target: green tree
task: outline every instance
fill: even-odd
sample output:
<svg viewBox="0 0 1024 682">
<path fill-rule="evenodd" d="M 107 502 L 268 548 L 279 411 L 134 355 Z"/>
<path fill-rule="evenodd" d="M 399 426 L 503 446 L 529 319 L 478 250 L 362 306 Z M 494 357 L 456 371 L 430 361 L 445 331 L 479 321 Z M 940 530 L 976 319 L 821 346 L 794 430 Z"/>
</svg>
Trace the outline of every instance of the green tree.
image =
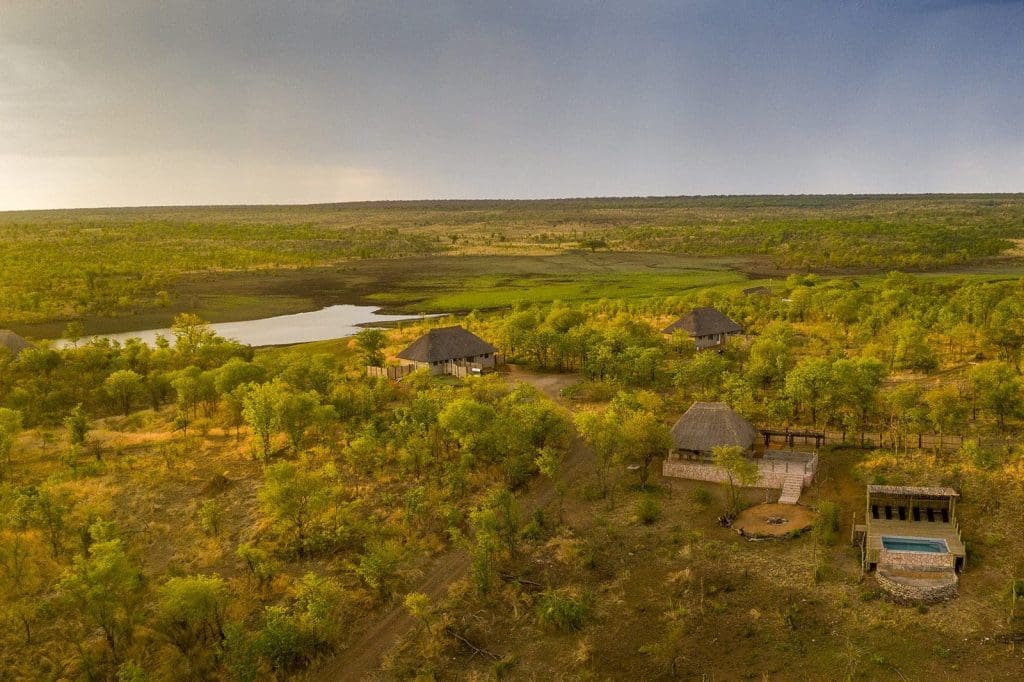
<svg viewBox="0 0 1024 682">
<path fill-rule="evenodd" d="M 186 358 L 196 355 L 203 346 L 212 342 L 217 338 L 209 324 L 196 315 L 189 313 L 181 313 L 174 318 L 171 329 L 175 339 L 175 349 Z"/>
<path fill-rule="evenodd" d="M 238 357 L 233 357 L 216 370 L 214 384 L 216 392 L 221 395 L 228 394 L 247 384 L 254 383 L 262 383 L 266 376 L 266 370 L 262 367 Z"/>
<path fill-rule="evenodd" d="M 879 390 L 885 375 L 885 368 L 882 362 L 874 358 L 863 358 L 849 359 L 843 358 L 836 361 L 831 367 L 830 396 L 828 402 L 835 412 L 832 421 L 840 421 L 845 433 L 847 429 L 863 430 L 877 408 Z"/>
<path fill-rule="evenodd" d="M 1024 345 L 1024 302 L 1017 296 L 1011 296 L 1001 300 L 992 311 L 990 323 L 982 328 L 985 341 L 995 348 L 999 358 L 1012 365 L 1019 370 L 1021 361 L 1021 352 Z"/>
<path fill-rule="evenodd" d="M 269 663 L 279 679 L 290 677 L 296 672 L 307 666 L 320 650 L 316 638 L 302 627 L 297 618 L 284 607 L 274 606 L 266 608 L 266 623 L 253 642 L 254 650 Z"/>
<path fill-rule="evenodd" d="M 637 468 L 641 489 L 646 490 L 649 474 L 650 465 L 656 457 L 666 455 L 671 444 L 669 431 L 665 424 L 652 412 L 645 410 L 633 410 L 626 413 L 623 417 L 621 426 L 622 446 L 619 452 L 619 457 Z"/>
<path fill-rule="evenodd" d="M 67 323 L 62 333 L 62 338 L 70 342 L 72 345 L 77 347 L 79 341 L 85 336 L 86 332 L 84 325 L 79 321 L 75 320 Z"/>
<path fill-rule="evenodd" d="M 729 496 L 729 503 L 728 514 L 735 515 L 739 510 L 739 492 L 741 487 L 748 487 L 754 485 L 757 481 L 759 473 L 756 463 L 743 452 L 742 448 L 735 446 L 719 446 L 712 450 L 713 459 L 714 463 L 726 471 Z"/>
<path fill-rule="evenodd" d="M 550 480 L 554 489 L 558 503 L 559 520 L 563 518 L 564 504 L 564 498 L 566 491 L 566 485 L 561 476 L 561 470 L 564 458 L 563 454 L 559 449 L 551 447 L 542 447 L 538 451 L 534 462 L 541 474 Z"/>
<path fill-rule="evenodd" d="M 826 358 L 807 358 L 802 360 L 790 371 L 785 380 L 784 394 L 795 403 L 797 415 L 805 407 L 809 409 L 812 423 L 818 425 L 819 410 L 825 407 L 830 394 L 832 377 L 831 364 Z"/>
<path fill-rule="evenodd" d="M 328 480 L 319 472 L 314 472 L 290 462 L 279 462 L 266 467 L 263 487 L 259 494 L 263 509 L 281 531 L 291 538 L 299 556 L 305 556 L 308 549 L 311 529 L 317 522 L 330 501 Z"/>
<path fill-rule="evenodd" d="M 158 589 L 157 619 L 163 632 L 173 644 L 179 648 L 183 654 L 189 655 L 198 647 L 208 648 L 220 642 L 224 635 L 225 610 L 230 597 L 225 581 L 219 576 L 194 575 L 172 578 Z"/>
<path fill-rule="evenodd" d="M 304 630 L 311 632 L 322 645 L 329 646 L 339 633 L 343 622 L 341 610 L 344 605 L 344 590 L 337 580 L 329 577 L 322 577 L 312 572 L 307 572 L 296 583 L 294 610 Z"/>
<path fill-rule="evenodd" d="M 361 555 L 355 568 L 355 572 L 374 593 L 375 597 L 379 603 L 384 603 L 391 599 L 401 575 L 401 567 L 404 555 L 400 545 L 395 540 L 385 540 L 370 543 L 365 552 Z"/>
<path fill-rule="evenodd" d="M 8 408 L 0 407 L 0 456 L 1 464 L 10 465 L 12 457 L 13 446 L 22 429 L 23 421 L 22 412 Z"/>
<path fill-rule="evenodd" d="M 900 446 L 904 444 L 905 435 L 925 421 L 926 416 L 921 404 L 922 390 L 919 384 L 908 382 L 897 385 L 883 394 L 882 400 L 888 419 L 889 429 L 892 435 L 894 449 L 898 452 Z"/>
<path fill-rule="evenodd" d="M 117 408 L 124 416 L 128 416 L 135 402 L 144 393 L 144 385 L 142 377 L 130 369 L 116 371 L 109 375 L 103 384 L 103 390 Z"/>
<path fill-rule="evenodd" d="M 941 385 L 929 390 L 922 396 L 928 411 L 928 419 L 931 426 L 940 436 L 939 447 L 943 447 L 943 437 L 948 433 L 962 433 L 965 428 L 969 407 L 955 386 Z"/>
<path fill-rule="evenodd" d="M 403 600 L 403 605 L 410 614 L 419 621 L 421 629 L 429 627 L 432 616 L 431 601 L 428 594 L 417 592 L 409 592 Z"/>
<path fill-rule="evenodd" d="M 492 491 L 488 496 L 483 505 L 492 514 L 480 518 L 489 521 L 491 525 L 489 529 L 500 539 L 508 551 L 510 557 L 514 558 L 517 553 L 521 522 L 521 512 L 517 501 L 513 493 L 506 488 L 499 488 Z"/>
<path fill-rule="evenodd" d="M 312 425 L 319 402 L 319 397 L 314 391 L 300 393 L 290 392 L 283 392 L 278 397 L 275 407 L 277 423 L 287 436 L 294 452 L 298 452 L 301 448 L 307 429 Z"/>
<path fill-rule="evenodd" d="M 996 419 L 1000 429 L 1005 429 L 1005 418 L 1020 414 L 1022 403 L 1021 392 L 1022 388 L 1021 379 L 1013 367 L 998 360 L 977 364 L 968 371 L 968 378 L 974 398 L 979 406 L 993 415 Z"/>
<path fill-rule="evenodd" d="M 676 384 L 686 388 L 702 399 L 708 399 L 716 396 L 716 388 L 720 383 L 722 375 L 728 370 L 729 360 L 723 355 L 713 352 L 700 352 L 695 354 L 692 360 L 681 365 L 677 371 L 675 377 Z"/>
<path fill-rule="evenodd" d="M 270 460 L 273 438 L 279 428 L 279 412 L 277 407 L 284 393 L 283 389 L 279 384 L 271 383 L 250 385 L 242 400 L 242 415 L 245 421 L 251 428 L 259 448 L 253 450 L 263 462 Z"/>
<path fill-rule="evenodd" d="M 382 351 L 387 342 L 387 336 L 383 330 L 374 328 L 367 328 L 359 332 L 355 337 L 355 341 L 361 355 L 364 365 L 379 367 L 384 365 L 384 356 Z"/>
<path fill-rule="evenodd" d="M 471 398 L 457 398 L 449 403 L 443 408 L 438 416 L 438 423 L 444 430 L 452 435 L 457 443 L 463 448 L 472 451 L 490 429 L 497 417 L 495 409 L 489 405 L 483 404 Z"/>
<path fill-rule="evenodd" d="M 66 569 L 59 583 L 59 589 L 75 610 L 101 630 L 115 663 L 119 661 L 125 645 L 130 639 L 133 625 L 136 596 L 141 584 L 141 576 L 125 553 L 119 538 L 91 542 L 87 554 L 76 556 L 71 567 Z"/>
<path fill-rule="evenodd" d="M 614 503 L 614 484 L 611 465 L 616 457 L 622 441 L 622 431 L 619 416 L 612 408 L 599 411 L 587 411 L 578 413 L 574 419 L 578 431 L 583 441 L 593 448 L 596 456 L 595 465 L 595 473 L 601 494 L 609 500 L 609 505 Z"/>
<path fill-rule="evenodd" d="M 900 368 L 927 372 L 935 369 L 938 365 L 938 360 L 934 351 L 928 343 L 926 332 L 917 321 L 909 321 L 902 324 L 896 329 L 895 336 L 896 343 L 894 355 L 895 364 Z"/>
<path fill-rule="evenodd" d="M 167 373 L 152 371 L 147 375 L 145 382 L 145 389 L 150 405 L 153 410 L 158 410 L 172 398 L 174 392 L 170 377 Z"/>
<path fill-rule="evenodd" d="M 80 403 L 70 411 L 63 421 L 64 426 L 68 432 L 71 445 L 76 446 L 84 445 L 87 437 L 88 429 L 88 419 L 81 403 Z"/>
<path fill-rule="evenodd" d="M 788 324 L 773 323 L 751 344 L 749 359 L 746 364 L 746 372 L 748 377 L 755 386 L 762 388 L 782 386 L 787 373 L 794 367 L 793 348 L 795 335 Z"/>
<path fill-rule="evenodd" d="M 191 412 L 193 419 L 197 418 L 199 405 L 203 398 L 202 370 L 196 366 L 190 366 L 175 373 L 171 381 L 172 386 L 177 396 L 180 411 L 187 413 Z"/>
</svg>

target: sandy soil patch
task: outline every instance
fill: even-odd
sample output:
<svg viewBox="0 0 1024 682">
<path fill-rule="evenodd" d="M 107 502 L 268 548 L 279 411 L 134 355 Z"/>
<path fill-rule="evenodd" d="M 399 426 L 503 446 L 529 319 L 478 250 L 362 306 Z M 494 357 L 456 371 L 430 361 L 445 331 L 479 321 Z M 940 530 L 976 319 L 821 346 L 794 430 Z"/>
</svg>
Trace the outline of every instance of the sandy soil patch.
<svg viewBox="0 0 1024 682">
<path fill-rule="evenodd" d="M 807 507 L 800 505 L 778 504 L 773 503 L 756 505 L 745 510 L 739 514 L 733 523 L 733 527 L 746 536 L 759 537 L 782 537 L 792 532 L 803 530 L 811 526 L 815 514 Z"/>
</svg>

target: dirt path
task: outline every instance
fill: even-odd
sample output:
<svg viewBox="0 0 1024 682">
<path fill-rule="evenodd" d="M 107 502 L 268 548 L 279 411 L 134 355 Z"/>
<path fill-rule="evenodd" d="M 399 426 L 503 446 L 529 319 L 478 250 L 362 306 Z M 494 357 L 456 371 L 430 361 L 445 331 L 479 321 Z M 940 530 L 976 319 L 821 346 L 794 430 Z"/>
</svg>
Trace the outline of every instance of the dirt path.
<svg viewBox="0 0 1024 682">
<path fill-rule="evenodd" d="M 417 624 L 401 603 L 396 602 L 369 622 L 351 644 L 310 674 L 310 679 L 326 681 L 375 679 L 380 676 L 379 668 L 383 658 Z M 446 598 L 450 586 L 467 575 L 470 565 L 470 558 L 464 550 L 455 547 L 432 560 L 418 583 L 408 591 L 426 593 L 434 603 Z M 512 365 L 510 379 L 533 385 L 554 401 L 566 407 L 558 392 L 579 379 L 576 375 L 537 374 Z M 579 437 L 574 434 L 570 450 L 563 464 L 563 478 L 570 485 L 588 475 L 591 470 L 592 454 Z M 530 515 L 537 509 L 544 509 L 556 503 L 554 487 L 548 479 L 536 477 L 519 499 L 524 518 Z"/>
</svg>

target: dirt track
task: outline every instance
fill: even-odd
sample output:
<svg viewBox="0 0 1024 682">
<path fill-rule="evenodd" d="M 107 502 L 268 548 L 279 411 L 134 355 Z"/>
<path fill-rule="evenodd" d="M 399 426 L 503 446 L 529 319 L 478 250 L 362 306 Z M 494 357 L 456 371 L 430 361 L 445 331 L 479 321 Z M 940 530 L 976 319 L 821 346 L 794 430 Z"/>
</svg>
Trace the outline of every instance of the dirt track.
<svg viewBox="0 0 1024 682">
<path fill-rule="evenodd" d="M 379 676 L 379 668 L 384 657 L 417 622 L 397 600 L 394 604 L 367 622 L 362 631 L 349 646 L 322 664 L 309 675 L 311 679 L 327 681 L 373 679 Z M 451 585 L 466 576 L 470 566 L 470 558 L 463 549 L 454 548 L 433 559 L 418 582 L 408 591 L 425 593 L 435 602 L 445 598 Z M 564 405 L 559 396 L 560 390 L 579 379 L 574 375 L 538 374 L 511 366 L 511 379 L 535 386 L 551 399 Z M 569 485 L 587 475 L 591 471 L 592 453 L 578 437 L 574 436 L 571 449 L 563 464 L 563 478 Z M 519 500 L 524 516 L 531 515 L 535 509 L 547 507 L 556 501 L 554 489 L 549 479 L 536 477 Z"/>
</svg>

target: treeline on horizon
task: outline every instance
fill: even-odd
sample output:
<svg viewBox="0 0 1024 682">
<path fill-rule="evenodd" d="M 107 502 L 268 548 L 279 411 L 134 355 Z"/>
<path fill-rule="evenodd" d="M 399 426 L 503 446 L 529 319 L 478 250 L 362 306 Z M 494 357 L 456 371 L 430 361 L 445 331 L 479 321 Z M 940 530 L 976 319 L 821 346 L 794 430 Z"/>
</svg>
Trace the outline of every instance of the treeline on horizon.
<svg viewBox="0 0 1024 682">
<path fill-rule="evenodd" d="M 585 199 L 530 201 L 449 201 L 393 202 L 299 206 L 97 209 L 0 213 L 0 324 L 76 319 L 83 316 L 121 316 L 169 305 L 178 277 L 191 273 L 318 267 L 352 260 L 445 254 L 553 254 L 568 250 L 661 252 L 700 257 L 758 257 L 777 268 L 797 272 L 855 269 L 873 271 L 951 268 L 1013 256 L 1016 240 L 1024 239 L 1024 195 L 911 195 L 905 196 L 802 196 Z"/>
</svg>

